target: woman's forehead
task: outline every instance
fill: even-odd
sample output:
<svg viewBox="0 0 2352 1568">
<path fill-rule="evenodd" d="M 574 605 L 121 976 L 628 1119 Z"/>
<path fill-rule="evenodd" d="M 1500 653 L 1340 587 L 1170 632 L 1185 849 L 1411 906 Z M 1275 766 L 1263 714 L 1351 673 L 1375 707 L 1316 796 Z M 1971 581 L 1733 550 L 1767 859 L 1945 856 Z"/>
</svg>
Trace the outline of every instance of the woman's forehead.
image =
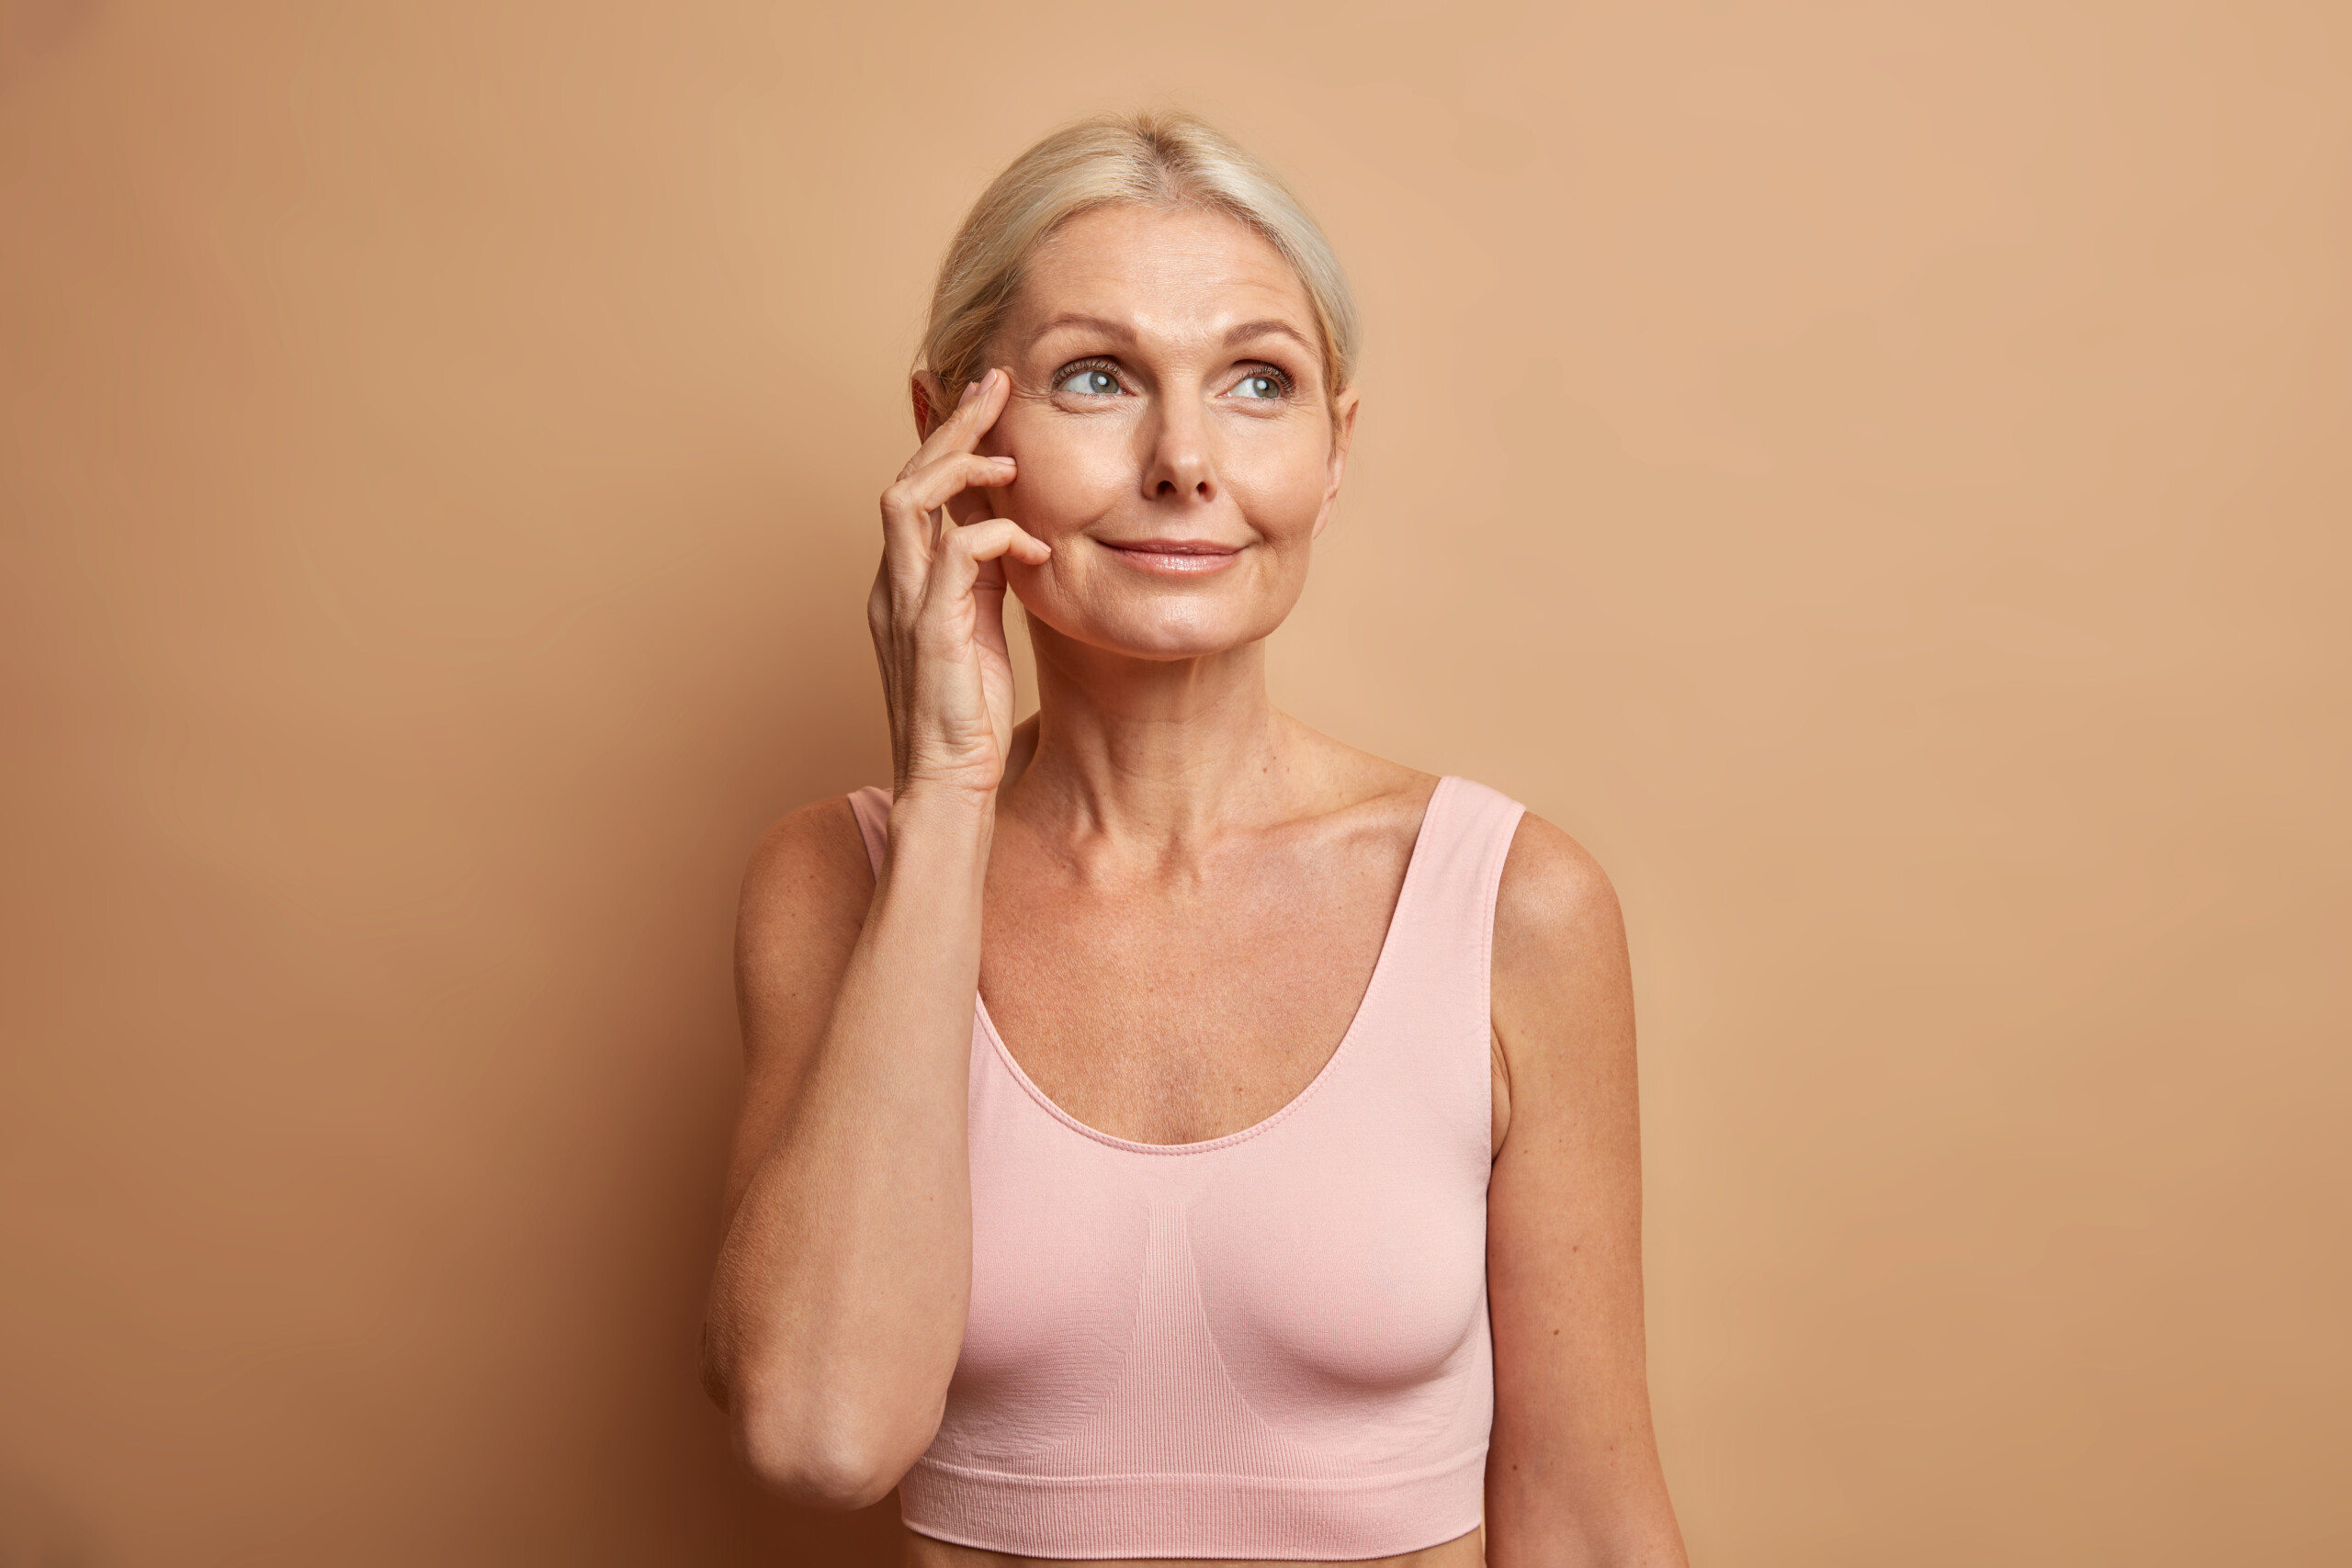
<svg viewBox="0 0 2352 1568">
<path fill-rule="evenodd" d="M 1195 207 L 1165 209 L 1124 204 L 1092 209 L 1068 221 L 1033 253 L 1005 326 L 1023 344 L 1078 324 L 1125 329 L 1139 336 L 1222 337 L 1240 322 L 1281 321 L 1303 341 L 1313 341 L 1316 320 L 1306 289 L 1286 259 L 1252 227 L 1218 211 Z"/>
</svg>

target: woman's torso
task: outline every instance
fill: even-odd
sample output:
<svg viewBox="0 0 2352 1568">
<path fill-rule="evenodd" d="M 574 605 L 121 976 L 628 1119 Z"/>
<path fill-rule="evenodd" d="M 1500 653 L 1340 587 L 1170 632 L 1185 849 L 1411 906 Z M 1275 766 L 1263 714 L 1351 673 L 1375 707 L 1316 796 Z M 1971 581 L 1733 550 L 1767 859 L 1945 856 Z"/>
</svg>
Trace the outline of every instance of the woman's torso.
<svg viewBox="0 0 2352 1568">
<path fill-rule="evenodd" d="M 1034 832 L 1015 813 L 1003 813 L 989 875 L 981 979 L 982 1025 L 1037 1095 L 1085 1129 L 1138 1145 L 1197 1144 L 1260 1128 L 1286 1111 L 1320 1077 L 1364 1009 L 1440 780 L 1375 762 L 1348 781 L 1329 807 L 1247 835 L 1229 835 L 1175 863 L 1125 862 L 1106 840 Z M 908 1562 L 927 1568 L 962 1568 L 1048 1561 L 952 1544 L 910 1530 Z M 1483 1560 L 1476 1529 L 1431 1547 L 1365 1561 L 1428 1568 L 1465 1568 Z M 1488 1101 L 1499 1137 L 1500 1089 L 1487 1081 Z M 1466 1346 L 1451 1356 L 1460 1384 Z M 1476 1258 L 1464 1252 L 1456 1270 L 1476 1272 Z M 1450 1224 L 1481 1231 L 1474 1213 Z M 1477 1382 L 1487 1378 L 1481 1336 Z M 1483 1234 L 1455 1238 L 1482 1248 Z"/>
</svg>

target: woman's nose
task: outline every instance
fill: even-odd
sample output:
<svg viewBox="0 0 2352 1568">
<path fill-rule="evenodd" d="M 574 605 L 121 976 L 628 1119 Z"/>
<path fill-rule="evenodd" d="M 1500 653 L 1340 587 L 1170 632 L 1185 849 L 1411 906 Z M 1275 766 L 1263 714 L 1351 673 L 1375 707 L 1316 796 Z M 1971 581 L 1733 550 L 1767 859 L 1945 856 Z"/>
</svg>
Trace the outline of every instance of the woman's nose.
<svg viewBox="0 0 2352 1568">
<path fill-rule="evenodd" d="M 1154 501 L 1214 501 L 1217 494 L 1217 479 L 1201 421 L 1182 412 L 1164 412 L 1159 421 L 1144 489 Z"/>
</svg>

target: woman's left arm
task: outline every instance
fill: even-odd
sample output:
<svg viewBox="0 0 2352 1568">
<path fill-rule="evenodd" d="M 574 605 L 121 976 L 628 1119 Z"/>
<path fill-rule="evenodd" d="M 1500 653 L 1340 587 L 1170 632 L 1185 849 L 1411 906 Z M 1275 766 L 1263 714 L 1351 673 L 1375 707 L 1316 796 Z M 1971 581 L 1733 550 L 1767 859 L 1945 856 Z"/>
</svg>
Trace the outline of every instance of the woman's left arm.
<svg viewBox="0 0 2352 1568">
<path fill-rule="evenodd" d="M 1639 1127 L 1631 982 L 1623 923 L 1614 892 L 1599 864 L 1565 833 L 1531 815 L 1522 820 L 1506 862 L 1495 922 L 1492 1010 L 1504 1093 L 1488 1203 L 1488 1278 L 1496 1371 L 1496 1411 L 1486 1481 L 1487 1560 L 1491 1568 L 1683 1568 L 1688 1563 L 1656 1450 L 1646 1382 L 1640 1242 Z"/>
</svg>

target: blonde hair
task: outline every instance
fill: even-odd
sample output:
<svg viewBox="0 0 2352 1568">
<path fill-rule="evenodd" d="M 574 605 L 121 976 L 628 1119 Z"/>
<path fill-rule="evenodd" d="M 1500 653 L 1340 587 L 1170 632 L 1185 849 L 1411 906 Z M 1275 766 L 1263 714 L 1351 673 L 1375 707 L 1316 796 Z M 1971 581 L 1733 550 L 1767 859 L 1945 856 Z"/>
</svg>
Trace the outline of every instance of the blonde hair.
<svg viewBox="0 0 2352 1568">
<path fill-rule="evenodd" d="M 1023 153 L 992 182 L 967 216 L 941 266 L 918 366 L 937 378 L 950 400 L 983 371 L 982 357 L 1019 288 L 1028 255 L 1062 224 L 1085 211 L 1122 202 L 1170 209 L 1198 207 L 1226 214 L 1253 229 L 1281 254 L 1298 276 L 1317 315 L 1329 395 L 1335 396 L 1352 383 L 1360 332 L 1351 289 L 1328 240 L 1294 195 L 1271 171 L 1204 122 L 1179 110 L 1150 110 L 1093 118 L 1055 131 Z"/>
</svg>

